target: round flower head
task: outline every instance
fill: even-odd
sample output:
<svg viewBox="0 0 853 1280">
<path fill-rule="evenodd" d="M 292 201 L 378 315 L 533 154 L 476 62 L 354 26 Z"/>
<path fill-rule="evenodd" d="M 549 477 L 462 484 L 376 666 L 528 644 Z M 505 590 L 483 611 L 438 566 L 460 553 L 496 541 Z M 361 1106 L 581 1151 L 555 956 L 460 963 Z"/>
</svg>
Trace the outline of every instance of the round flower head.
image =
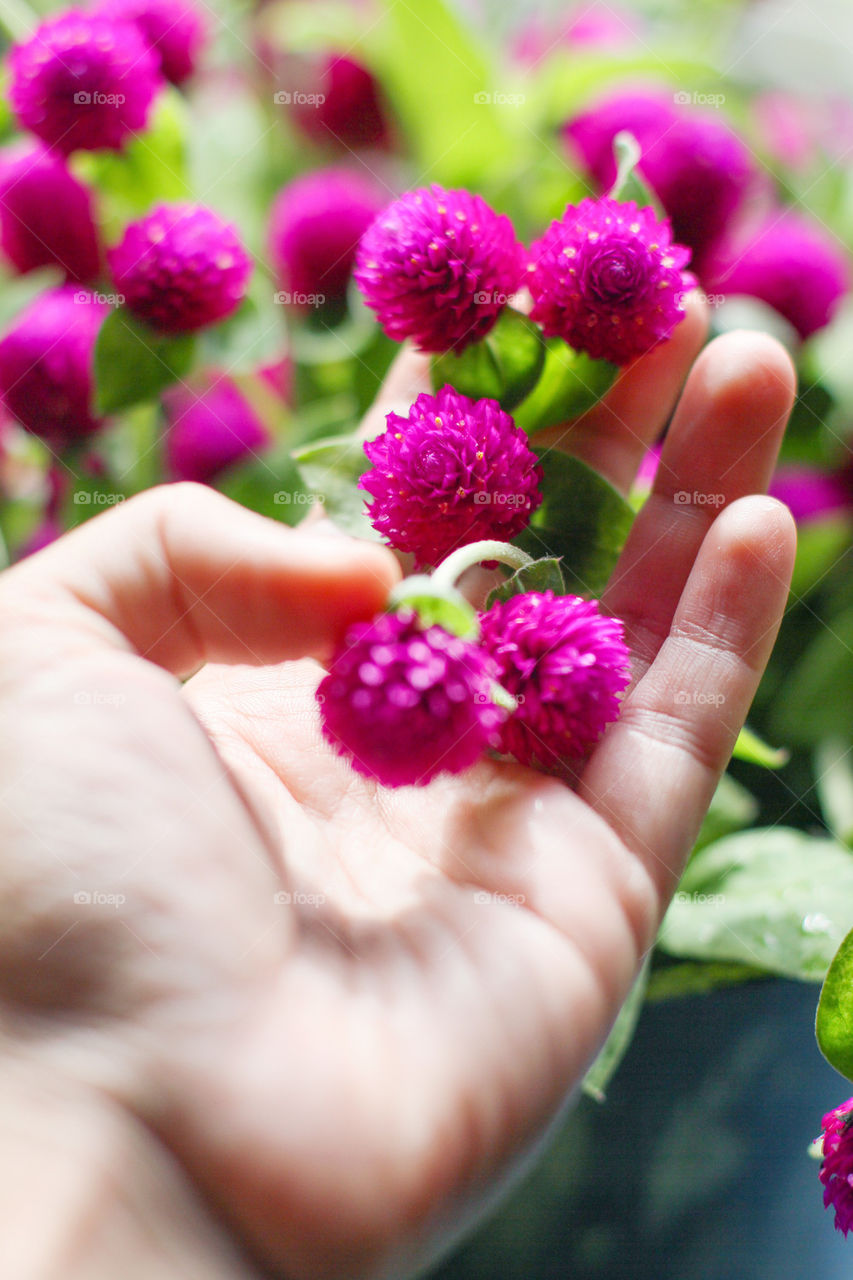
<svg viewBox="0 0 853 1280">
<path fill-rule="evenodd" d="M 368 69 L 348 56 L 327 55 L 306 82 L 311 87 L 294 101 L 293 112 L 295 121 L 302 132 L 313 141 L 347 150 L 384 145 L 388 140 L 388 131 L 377 81 Z"/>
<path fill-rule="evenodd" d="M 265 449 L 270 442 L 268 432 L 232 381 L 224 376 L 214 376 L 196 391 L 185 386 L 172 388 L 163 396 L 168 426 L 166 440 L 166 458 L 170 474 L 178 479 L 209 482 L 229 467 Z"/>
<path fill-rule="evenodd" d="M 231 314 L 244 299 L 252 264 L 234 229 L 206 207 L 190 204 L 161 205 L 140 220 L 129 225 L 120 244 L 108 252 L 108 262 L 117 291 L 125 297 L 127 307 L 150 326 L 165 332 L 189 332 L 214 323 Z"/>
<path fill-rule="evenodd" d="M 389 412 L 386 431 L 363 446 L 374 468 L 362 476 L 358 484 L 372 496 L 367 512 L 374 526 L 392 548 L 414 554 L 418 568 L 436 564 L 457 547 L 488 537 L 508 541 L 526 527 L 540 503 L 541 469 L 525 435 L 494 399 L 472 400 L 447 385 L 435 395 L 419 394 L 406 417 Z"/>
<path fill-rule="evenodd" d="M 849 512 L 853 504 L 853 494 L 850 489 L 849 476 L 844 473 L 827 472 L 813 467 L 793 464 L 778 468 L 768 488 L 768 494 L 786 504 L 798 524 L 806 524 L 837 512 Z"/>
<path fill-rule="evenodd" d="M 37 142 L 14 146 L 0 154 L 0 244 L 7 259 L 18 272 L 23 273 L 48 265 L 60 266 L 68 279 L 79 281 L 90 280 L 100 272 L 100 252 L 90 192 L 69 170 L 62 156 Z"/>
<path fill-rule="evenodd" d="M 354 770 L 387 786 L 424 785 L 440 772 L 457 773 L 469 767 L 482 755 L 505 713 L 492 702 L 493 663 L 480 648 L 433 625 L 424 630 L 411 610 L 380 615 L 368 623 L 358 623 L 349 630 L 317 692 L 325 737 L 341 755 L 349 756 Z"/>
<path fill-rule="evenodd" d="M 498 664 L 497 681 L 519 701 L 519 707 L 501 727 L 499 749 L 526 764 L 537 763 L 549 768 L 584 754 L 619 713 L 619 695 L 627 686 L 629 652 L 623 638 L 623 626 L 619 620 L 601 615 L 597 602 L 574 596 L 557 596 L 548 591 L 524 593 L 494 605 L 480 617 L 482 645 Z"/>
<path fill-rule="evenodd" d="M 274 200 L 270 217 L 269 246 L 272 263 L 288 304 L 300 310 L 312 305 L 342 309 L 360 238 L 384 203 L 384 195 L 372 182 L 360 174 L 340 166 L 312 171 L 285 185 Z"/>
<path fill-rule="evenodd" d="M 361 240 L 354 276 L 363 294 L 388 336 L 398 341 L 413 339 L 422 352 L 459 351 L 488 334 L 502 309 L 523 281 L 524 255 L 508 216 L 496 214 L 480 197 L 463 190 L 447 190 L 435 185 L 404 194 L 376 218 Z"/>
<path fill-rule="evenodd" d="M 853 1129 L 853 1097 L 825 1115 L 822 1120 L 822 1150 L 823 1156 L 819 1176 L 824 1188 L 824 1205 L 827 1209 L 831 1204 L 835 1211 L 835 1227 L 846 1236 L 853 1225 Z"/>
<path fill-rule="evenodd" d="M 544 236 L 531 247 L 528 284 L 535 302 L 530 316 L 541 324 L 547 337 L 556 336 L 592 357 L 622 365 L 669 337 L 684 315 L 683 295 L 695 284 L 692 276 L 682 270 L 691 256 L 688 249 L 672 243 L 669 224 L 657 221 L 654 210 L 608 199 L 589 199 L 568 207 L 562 219 L 551 224 Z"/>
<path fill-rule="evenodd" d="M 792 210 L 774 210 L 753 232 L 747 243 L 721 246 L 706 274 L 709 287 L 727 294 L 746 294 L 760 299 L 776 310 L 792 324 L 802 338 L 806 338 L 829 323 L 842 297 L 851 287 L 850 259 L 838 241 L 818 224 Z"/>
<path fill-rule="evenodd" d="M 610 95 L 570 121 L 564 132 L 590 173 L 605 191 L 617 177 L 612 143 L 617 133 L 625 129 L 635 136 L 643 153 L 637 169 L 655 191 L 671 222 L 675 239 L 691 248 L 696 259 L 702 256 L 719 237 L 743 202 L 756 177 L 749 149 L 717 114 L 677 105 L 673 91 L 649 88 Z"/>
<path fill-rule="evenodd" d="M 205 23 L 199 10 L 188 0 L 106 0 L 97 11 L 109 18 L 130 21 L 135 25 L 147 46 L 152 50 L 163 76 L 173 84 L 180 85 L 191 76 L 195 69 L 206 39 Z"/>
<path fill-rule="evenodd" d="M 160 81 L 156 60 L 134 25 L 73 9 L 41 24 L 30 40 L 11 49 L 9 98 L 21 124 L 54 148 L 68 154 L 77 149 L 120 149 L 131 134 L 144 129 Z"/>
<path fill-rule="evenodd" d="M 110 308 L 87 291 L 69 285 L 40 294 L 16 319 L 0 341 L 0 395 L 7 410 L 25 428 L 58 450 L 75 443 L 97 429 L 101 424 L 91 410 L 93 350 L 99 327 Z"/>
</svg>

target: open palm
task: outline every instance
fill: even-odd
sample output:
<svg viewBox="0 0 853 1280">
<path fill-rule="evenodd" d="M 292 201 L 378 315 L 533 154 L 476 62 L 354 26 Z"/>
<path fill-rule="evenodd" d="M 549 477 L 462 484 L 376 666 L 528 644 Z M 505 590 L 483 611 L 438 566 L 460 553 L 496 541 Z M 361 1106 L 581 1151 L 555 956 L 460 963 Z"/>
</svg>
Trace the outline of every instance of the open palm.
<svg viewBox="0 0 853 1280">
<path fill-rule="evenodd" d="M 634 659 L 634 688 L 574 790 L 521 766 L 485 760 L 465 774 L 390 792 L 357 776 L 321 742 L 313 696 L 330 644 L 346 624 L 379 608 L 398 571 L 390 553 L 322 530 L 287 531 L 193 487 L 155 491 L 88 525 L 0 579 L 3 888 L 0 892 L 0 1003 L 15 1089 L 27 1100 L 110 1118 L 91 1124 L 121 1190 L 122 1225 L 90 1242 L 62 1275 L 172 1276 L 400 1277 L 421 1267 L 483 1208 L 536 1147 L 605 1038 L 649 945 L 764 667 L 785 602 L 794 538 L 786 510 L 754 494 L 766 485 L 793 395 L 791 364 L 777 346 L 760 335 L 731 335 L 712 344 L 694 365 L 672 422 L 654 492 L 637 521 L 604 602 L 625 621 Z M 703 319 L 695 310 L 669 343 L 624 373 L 602 406 L 554 437 L 625 488 L 669 413 L 702 337 Z M 407 355 L 392 373 L 382 401 L 397 405 L 422 389 L 423 363 Z M 132 1240 L 136 1269 L 114 1269 Z"/>
</svg>

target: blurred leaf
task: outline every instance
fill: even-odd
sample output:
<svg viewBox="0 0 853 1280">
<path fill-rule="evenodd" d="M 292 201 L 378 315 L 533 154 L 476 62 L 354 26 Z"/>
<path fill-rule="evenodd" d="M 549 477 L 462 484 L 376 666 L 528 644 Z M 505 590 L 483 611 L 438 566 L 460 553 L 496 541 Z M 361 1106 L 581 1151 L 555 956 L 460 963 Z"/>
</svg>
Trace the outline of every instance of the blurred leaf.
<svg viewBox="0 0 853 1280">
<path fill-rule="evenodd" d="M 150 329 L 124 308 L 118 308 L 107 316 L 98 334 L 94 356 L 95 404 L 97 414 L 111 414 L 143 402 L 153 400 L 161 390 L 187 374 L 192 364 L 195 350 L 195 337 L 191 334 L 167 335 L 158 333 Z"/>
<path fill-rule="evenodd" d="M 633 510 L 618 491 L 586 464 L 554 449 L 539 456 L 544 471 L 543 502 L 533 516 L 531 526 L 515 541 L 534 558 L 551 557 L 560 559 L 567 586 L 571 591 L 594 596 L 600 595 L 606 585 L 633 522 Z"/>
<path fill-rule="evenodd" d="M 765 768 L 776 769 L 785 765 L 790 758 L 790 754 L 785 748 L 773 748 L 766 743 L 752 730 L 745 725 L 740 732 L 734 746 L 732 754 L 734 758 Z"/>
<path fill-rule="evenodd" d="M 365 508 L 366 494 L 356 486 L 359 479 L 369 467 L 360 437 L 352 435 L 319 441 L 294 451 L 292 455 L 306 489 L 316 494 L 328 516 L 342 529 L 353 536 L 379 541 L 379 536 L 368 519 Z"/>
<path fill-rule="evenodd" d="M 853 847 L 853 746 L 849 736 L 827 739 L 819 744 L 815 753 L 815 783 L 825 821 L 835 838 L 849 847 Z"/>
<path fill-rule="evenodd" d="M 0 272 L 0 331 L 4 330 L 30 302 L 47 289 L 62 285 L 64 277 L 60 268 L 44 267 L 23 275 L 6 275 L 5 271 Z"/>
<path fill-rule="evenodd" d="M 124 501 L 127 496 L 126 490 L 107 473 L 95 472 L 83 466 L 78 457 L 76 471 L 63 497 L 60 515 L 60 523 L 64 529 L 69 529 L 85 522 L 97 515 Z"/>
<path fill-rule="evenodd" d="M 793 743 L 812 746 L 826 737 L 849 734 L 853 719 L 853 607 L 828 619 L 795 665 L 778 691 L 769 713 L 769 731 L 773 737 Z"/>
<path fill-rule="evenodd" d="M 599 401 L 610 388 L 618 372 L 617 367 L 605 361 L 593 360 L 583 353 L 576 352 L 559 339 L 550 339 L 545 344 L 544 366 L 535 388 L 513 413 L 516 424 L 531 434 L 546 427 L 563 423 L 579 416 Z"/>
<path fill-rule="evenodd" d="M 703 847 L 751 824 L 757 816 L 759 809 L 758 802 L 750 792 L 726 772 L 719 780 L 695 844 L 693 856 Z"/>
<path fill-rule="evenodd" d="M 758 980 L 764 980 L 769 976 L 764 970 L 738 963 L 683 962 L 664 966 L 653 971 L 650 976 L 645 999 L 652 1003 L 704 994 Z"/>
<path fill-rule="evenodd" d="M 317 494 L 307 486 L 292 457 L 292 449 L 289 441 L 282 441 L 272 449 L 230 468 L 217 479 L 216 487 L 230 498 L 255 511 L 291 525 L 296 525 L 308 515 L 315 503 L 319 501 Z"/>
<path fill-rule="evenodd" d="M 821 584 L 826 575 L 850 546 L 853 533 L 849 516 L 845 514 L 833 513 L 820 519 L 799 526 L 797 532 L 797 549 L 791 587 L 791 597 L 800 600 Z"/>
<path fill-rule="evenodd" d="M 469 346 L 459 354 L 449 352 L 433 358 L 431 365 L 432 389 L 437 390 L 447 384 L 473 399 L 488 398 L 496 399 L 509 412 L 532 391 L 541 375 L 545 358 L 545 348 L 541 330 L 524 315 L 507 306 L 503 310 L 491 332 L 482 340 Z"/>
<path fill-rule="evenodd" d="M 819 999 L 816 1020 L 816 1035 L 820 1050 L 829 1063 L 841 1074 L 849 1080 L 853 1080 L 853 930 L 843 940 L 832 960 L 825 978 Z"/>
<path fill-rule="evenodd" d="M 559 560 L 554 558 L 543 558 L 512 573 L 503 584 L 493 589 L 487 597 L 486 605 L 487 609 L 494 603 L 507 600 L 518 594 L 529 592 L 544 592 L 549 590 L 558 595 L 567 594 Z"/>
<path fill-rule="evenodd" d="M 643 157 L 637 140 L 630 132 L 624 131 L 617 134 L 614 140 L 613 147 L 617 168 L 617 175 L 611 190 L 607 193 L 612 199 L 625 203 L 634 201 L 640 208 L 651 207 L 660 218 L 665 216 L 661 204 L 651 189 L 638 173 L 636 167 Z"/>
<path fill-rule="evenodd" d="M 627 1051 L 632 1040 L 645 998 L 651 957 L 649 953 L 629 994 L 618 1015 L 607 1041 L 587 1073 L 582 1083 L 582 1091 L 599 1102 L 605 1102 L 605 1090 Z"/>
<path fill-rule="evenodd" d="M 273 301 L 273 291 L 268 282 L 256 272 L 250 294 L 233 314 L 222 322 L 207 328 L 200 335 L 200 359 L 204 365 L 223 366 L 233 375 L 250 373 L 259 366 L 271 363 L 283 357 L 286 346 L 286 334 L 281 309 Z"/>
<path fill-rule="evenodd" d="M 157 202 L 187 199 L 190 195 L 187 174 L 185 139 L 188 127 L 185 102 L 176 90 L 170 87 L 158 94 L 148 128 L 132 137 L 121 151 L 76 152 L 71 159 L 71 167 L 82 180 L 97 189 L 99 216 L 107 241 L 117 241 L 127 223 L 145 213 Z"/>
<path fill-rule="evenodd" d="M 853 854 L 837 842 L 781 826 L 744 832 L 707 845 L 691 859 L 662 925 L 657 945 L 669 954 L 707 960 L 735 961 L 785 976 L 810 981 L 821 980 L 841 939 L 853 924 Z"/>
<path fill-rule="evenodd" d="M 478 177 L 506 155 L 511 146 L 511 105 L 493 103 L 491 74 L 474 39 L 444 0 L 420 0 L 415 4 L 384 0 L 381 19 L 366 33 L 364 47 L 410 143 L 419 172 L 444 185 L 478 185 Z"/>
</svg>

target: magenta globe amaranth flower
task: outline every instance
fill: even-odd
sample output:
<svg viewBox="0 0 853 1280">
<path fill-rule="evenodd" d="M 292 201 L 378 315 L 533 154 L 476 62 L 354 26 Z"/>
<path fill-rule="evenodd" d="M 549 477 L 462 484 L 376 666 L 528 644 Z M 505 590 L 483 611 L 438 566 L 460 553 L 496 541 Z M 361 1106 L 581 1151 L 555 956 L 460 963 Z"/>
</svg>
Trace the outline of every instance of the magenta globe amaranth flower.
<svg viewBox="0 0 853 1280">
<path fill-rule="evenodd" d="M 302 132 L 314 142 L 335 146 L 347 151 L 373 146 L 384 146 L 388 140 L 388 126 L 378 83 L 372 74 L 365 66 L 347 55 L 327 54 L 306 80 L 307 91 L 293 95 L 293 112 L 295 121 Z"/>
<path fill-rule="evenodd" d="M 806 524 L 837 512 L 853 510 L 853 495 L 846 472 L 834 473 L 803 465 L 783 465 L 777 469 L 768 488 L 768 494 L 786 504 L 798 524 Z"/>
<path fill-rule="evenodd" d="M 268 238 L 271 261 L 286 304 L 304 311 L 313 305 L 325 309 L 342 310 L 360 238 L 385 203 L 385 195 L 371 179 L 342 167 L 332 167 L 311 172 L 290 182 L 279 191 L 271 210 Z"/>
<path fill-rule="evenodd" d="M 173 84 L 181 85 L 193 74 L 206 41 L 206 24 L 199 9 L 189 0 L 106 0 L 97 11 L 111 19 L 132 22 L 156 58 L 162 75 Z"/>
<path fill-rule="evenodd" d="M 62 156 L 35 142 L 19 144 L 0 152 L 0 244 L 4 254 L 16 271 L 23 273 L 45 266 L 58 265 L 69 280 L 86 281 L 98 275 L 100 268 L 100 252 L 91 193 L 69 170 Z"/>
<path fill-rule="evenodd" d="M 373 497 L 367 510 L 374 527 L 394 549 L 414 554 L 418 568 L 436 564 L 457 547 L 486 538 L 507 541 L 524 529 L 541 501 L 542 470 L 523 433 L 493 399 L 472 400 L 447 385 L 435 395 L 424 393 L 417 397 L 407 416 L 389 412 L 386 431 L 363 446 L 374 468 L 363 475 L 358 485 Z"/>
<path fill-rule="evenodd" d="M 853 1097 L 822 1117 L 822 1161 L 819 1176 L 824 1188 L 824 1208 L 833 1207 L 835 1212 L 835 1227 L 846 1236 L 853 1225 L 853 1126 Z"/>
<path fill-rule="evenodd" d="M 165 332 L 190 332 L 214 323 L 230 315 L 244 299 L 252 263 L 234 228 L 205 206 L 189 204 L 163 204 L 127 227 L 120 244 L 108 252 L 108 262 L 117 291 L 125 297 L 127 307 L 148 325 Z"/>
<path fill-rule="evenodd" d="M 354 276 L 367 302 L 390 338 L 400 341 L 411 338 L 422 352 L 459 351 L 486 336 L 523 279 L 524 253 L 508 217 L 495 213 L 480 197 L 463 190 L 447 190 L 435 185 L 404 194 L 378 216 L 361 239 Z"/>
<path fill-rule="evenodd" d="M 719 248 L 706 276 L 709 289 L 727 294 L 746 294 L 760 299 L 775 309 L 794 326 L 801 338 L 806 338 L 829 323 L 842 297 L 848 292 L 851 282 L 850 257 L 839 241 L 819 224 L 791 209 L 772 211 L 758 227 L 754 228 L 746 241 L 734 241 Z"/>
<path fill-rule="evenodd" d="M 225 374 L 207 378 L 201 387 L 177 386 L 168 390 L 163 398 L 168 425 L 165 446 L 168 471 L 173 478 L 208 483 L 229 467 L 264 450 L 270 444 L 270 436 L 245 398 Z"/>
<path fill-rule="evenodd" d="M 56 449 L 73 445 L 96 430 L 102 424 L 92 411 L 92 358 L 97 333 L 109 307 L 89 291 L 70 286 L 64 286 L 41 294 L 18 316 L 0 340 L 0 396 L 6 409 L 21 425 Z"/>
<path fill-rule="evenodd" d="M 610 188 L 617 174 L 612 144 L 617 133 L 626 129 L 636 137 L 642 152 L 638 170 L 656 193 L 672 223 L 674 239 L 691 248 L 698 262 L 725 230 L 755 181 L 756 170 L 749 150 L 719 115 L 677 101 L 683 96 L 668 89 L 648 88 L 608 95 L 570 121 L 564 131 L 581 160 L 603 190 Z"/>
<path fill-rule="evenodd" d="M 472 765 L 483 753 L 505 714 L 491 699 L 494 664 L 476 645 L 451 635 L 436 625 L 424 629 L 411 611 L 379 615 L 369 623 L 358 623 L 349 630 L 317 692 L 326 740 L 350 760 L 354 770 L 387 786 L 423 785 L 441 772 L 458 773 Z"/>
<path fill-rule="evenodd" d="M 20 123 L 52 147 L 66 154 L 78 149 L 120 149 L 132 134 L 145 128 L 154 96 L 161 82 L 156 61 L 135 26 L 127 22 L 116 22 L 97 14 L 71 9 L 41 24 L 30 40 L 11 49 L 9 98 Z"/>
<path fill-rule="evenodd" d="M 525 593 L 496 604 L 480 616 L 482 645 L 497 663 L 497 682 L 518 700 L 519 706 L 499 730 L 499 749 L 526 764 L 537 764 L 553 768 L 563 761 L 581 757 L 598 739 L 605 728 L 619 714 L 619 696 L 629 683 L 629 651 L 624 641 L 622 621 L 600 614 L 598 603 L 575 596 L 557 596 L 548 591 Z"/>
<path fill-rule="evenodd" d="M 541 324 L 547 337 L 558 336 L 578 351 L 622 365 L 669 337 L 684 315 L 684 295 L 695 283 L 693 276 L 683 270 L 690 257 L 689 249 L 672 243 L 669 224 L 658 221 L 652 209 L 607 199 L 586 199 L 576 206 L 569 206 L 561 220 L 552 223 L 542 238 L 531 246 L 528 284 L 535 303 L 530 316 Z"/>
</svg>

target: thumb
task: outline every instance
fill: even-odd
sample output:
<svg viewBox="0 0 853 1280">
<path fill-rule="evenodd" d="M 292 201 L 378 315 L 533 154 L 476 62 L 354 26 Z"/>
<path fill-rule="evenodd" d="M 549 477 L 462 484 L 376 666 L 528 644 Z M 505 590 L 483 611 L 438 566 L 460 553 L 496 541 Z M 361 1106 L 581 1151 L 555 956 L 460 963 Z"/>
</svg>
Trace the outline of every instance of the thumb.
<svg viewBox="0 0 853 1280">
<path fill-rule="evenodd" d="M 393 555 L 376 544 L 293 529 L 251 512 L 203 485 L 175 484 L 152 489 L 91 520 L 36 555 L 0 575 L 0 594 L 7 635 L 23 626 L 32 632 L 27 645 L 54 651 L 57 627 L 98 635 L 105 644 L 131 650 L 181 677 L 207 661 L 263 664 L 303 656 L 324 656 L 349 624 L 381 609 L 399 573 Z"/>
</svg>

